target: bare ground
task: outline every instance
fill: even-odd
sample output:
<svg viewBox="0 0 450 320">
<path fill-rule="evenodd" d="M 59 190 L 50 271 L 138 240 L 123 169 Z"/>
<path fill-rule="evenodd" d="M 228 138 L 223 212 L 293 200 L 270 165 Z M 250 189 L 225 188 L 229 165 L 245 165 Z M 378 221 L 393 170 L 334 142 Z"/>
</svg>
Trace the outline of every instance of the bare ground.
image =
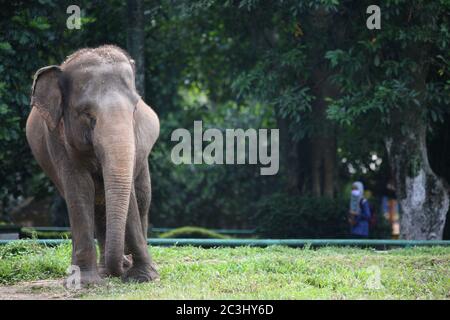
<svg viewBox="0 0 450 320">
<path fill-rule="evenodd" d="M 77 299 L 78 293 L 64 288 L 62 278 L 57 280 L 44 280 L 25 282 L 10 286 L 0 286 L 0 300 L 58 300 Z"/>
</svg>

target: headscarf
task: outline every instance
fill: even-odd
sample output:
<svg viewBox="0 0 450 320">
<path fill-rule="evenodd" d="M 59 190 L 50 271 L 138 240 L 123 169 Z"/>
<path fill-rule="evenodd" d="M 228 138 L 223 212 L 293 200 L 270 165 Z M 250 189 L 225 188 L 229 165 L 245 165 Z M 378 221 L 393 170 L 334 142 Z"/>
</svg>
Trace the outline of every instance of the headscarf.
<svg viewBox="0 0 450 320">
<path fill-rule="evenodd" d="M 361 213 L 361 208 L 360 203 L 364 196 L 364 186 L 362 182 L 358 181 L 357 181 L 352 184 L 352 187 L 356 187 L 356 190 L 352 190 L 352 192 L 350 202 L 350 210 L 359 214 Z"/>
</svg>

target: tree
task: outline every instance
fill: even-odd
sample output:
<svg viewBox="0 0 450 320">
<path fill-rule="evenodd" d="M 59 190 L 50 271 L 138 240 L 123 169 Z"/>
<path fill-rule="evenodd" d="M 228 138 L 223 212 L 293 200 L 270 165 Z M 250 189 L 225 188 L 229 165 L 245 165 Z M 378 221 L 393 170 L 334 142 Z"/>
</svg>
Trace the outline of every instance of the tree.
<svg viewBox="0 0 450 320">
<path fill-rule="evenodd" d="M 398 198 L 402 208 L 401 229 L 401 236 L 406 239 L 441 239 L 449 204 L 448 192 L 444 181 L 435 174 L 429 164 L 426 139 L 428 128 L 443 115 L 449 104 L 449 71 L 448 67 L 449 55 L 449 15 L 450 3 L 445 1 L 392 1 L 387 1 L 381 9 L 383 22 L 381 30 L 356 29 L 356 25 L 363 26 L 365 21 L 356 19 L 354 29 L 360 31 L 355 33 L 354 44 L 347 50 L 336 50 L 327 52 L 327 57 L 340 74 L 335 77 L 336 82 L 340 84 L 344 93 L 342 99 L 337 99 L 329 110 L 330 117 L 346 124 L 356 121 L 362 117 L 369 117 L 372 121 L 371 134 L 383 133 L 380 137 L 385 143 L 390 165 L 394 173 Z M 366 4 L 361 4 L 353 10 L 362 10 Z"/>
<path fill-rule="evenodd" d="M 127 0 L 127 4 L 126 8 L 127 12 L 127 47 L 128 51 L 135 62 L 136 78 L 136 88 L 140 95 L 145 98 L 145 45 L 144 22 L 144 8 L 142 0 Z"/>
</svg>

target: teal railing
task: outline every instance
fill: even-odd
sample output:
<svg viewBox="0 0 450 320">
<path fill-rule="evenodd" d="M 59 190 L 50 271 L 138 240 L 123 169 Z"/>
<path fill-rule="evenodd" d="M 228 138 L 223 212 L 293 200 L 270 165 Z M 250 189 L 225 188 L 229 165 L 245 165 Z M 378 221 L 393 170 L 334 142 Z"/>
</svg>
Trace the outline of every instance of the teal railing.
<svg viewBox="0 0 450 320">
<path fill-rule="evenodd" d="M 207 229 L 220 234 L 225 234 L 246 235 L 250 235 L 255 234 L 256 231 L 253 229 Z M 70 231 L 70 228 L 66 227 L 29 227 L 31 228 L 27 228 L 27 229 L 45 232 L 65 232 Z M 177 228 L 164 228 L 152 227 L 154 228 L 149 228 L 148 231 L 150 233 L 154 232 L 155 233 L 162 233 L 170 231 L 175 229 Z"/>
<path fill-rule="evenodd" d="M 427 246 L 450 246 L 450 240 L 394 240 L 372 239 L 363 240 L 359 239 L 174 239 L 150 238 L 146 241 L 153 246 L 189 246 L 212 247 L 234 247 L 241 246 L 264 247 L 276 245 L 292 247 L 300 247 L 309 246 L 313 247 L 336 246 L 370 247 L 381 248 L 404 247 Z M 44 245 L 53 246 L 72 241 L 69 239 L 34 239 L 32 240 L 0 240 L 0 245 L 9 243 L 13 241 L 23 241 L 36 242 Z"/>
</svg>

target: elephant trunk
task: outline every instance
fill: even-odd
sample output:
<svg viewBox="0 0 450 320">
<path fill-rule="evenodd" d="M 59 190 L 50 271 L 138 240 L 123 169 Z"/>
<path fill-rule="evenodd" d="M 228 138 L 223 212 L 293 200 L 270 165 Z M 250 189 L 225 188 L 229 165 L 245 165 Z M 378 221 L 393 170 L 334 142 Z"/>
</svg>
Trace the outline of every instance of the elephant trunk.
<svg viewBox="0 0 450 320">
<path fill-rule="evenodd" d="M 133 120 L 124 115 L 120 121 L 102 131 L 102 166 L 105 191 L 106 213 L 105 263 L 107 272 L 112 276 L 120 276 L 123 271 L 123 261 L 125 237 L 125 231 L 132 185 L 135 160 L 135 140 L 133 128 Z"/>
</svg>

